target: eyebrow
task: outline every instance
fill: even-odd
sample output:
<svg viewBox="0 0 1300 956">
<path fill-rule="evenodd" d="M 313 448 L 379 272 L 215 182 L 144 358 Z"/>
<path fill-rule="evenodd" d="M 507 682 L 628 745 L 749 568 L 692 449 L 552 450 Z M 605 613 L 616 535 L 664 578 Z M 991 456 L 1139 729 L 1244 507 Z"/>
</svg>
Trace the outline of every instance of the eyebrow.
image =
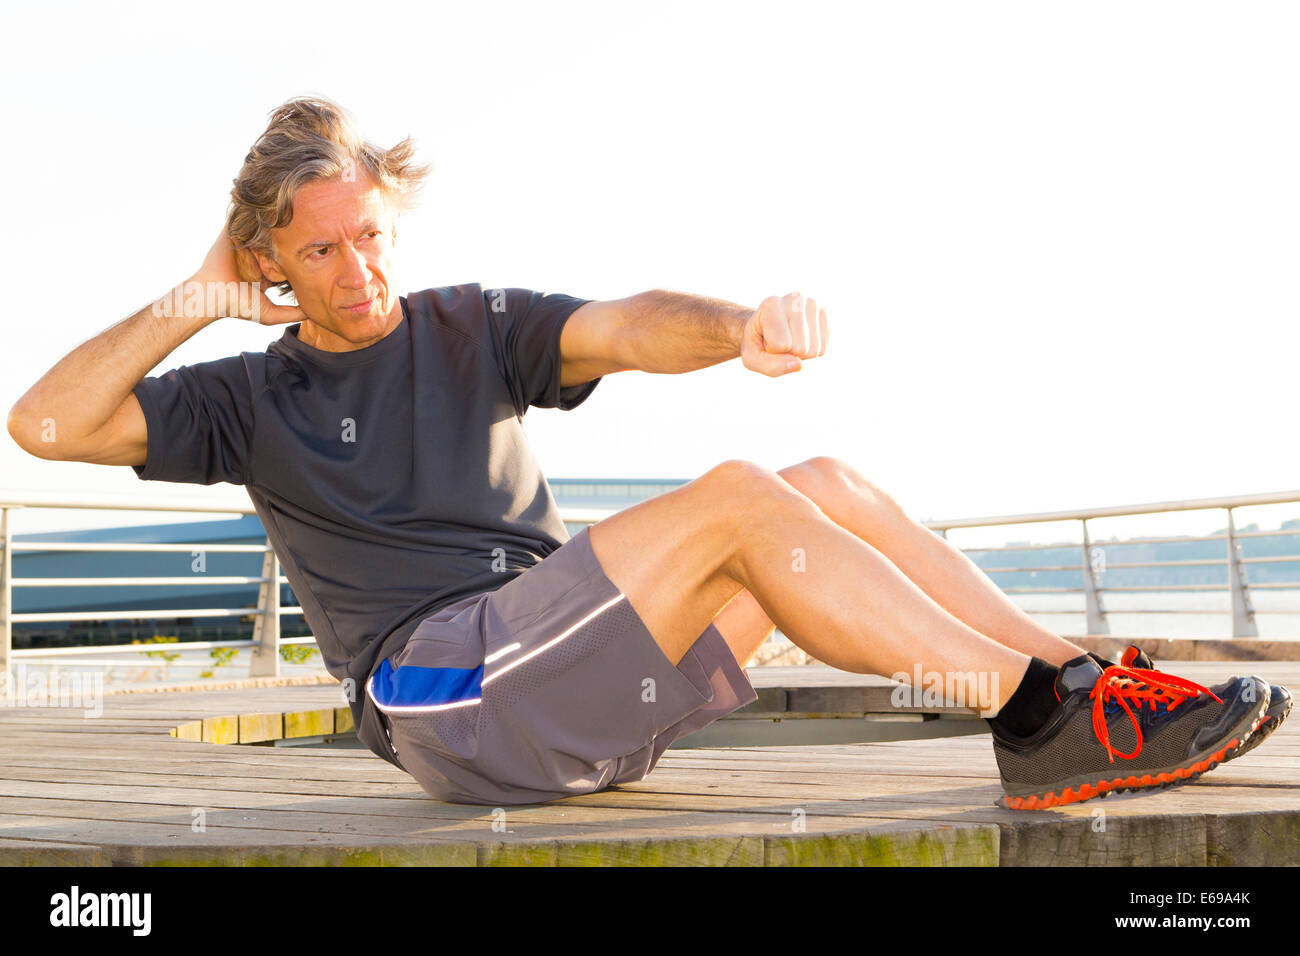
<svg viewBox="0 0 1300 956">
<path fill-rule="evenodd" d="M 295 256 L 300 256 L 306 251 L 320 247 L 328 247 L 337 244 L 329 241 L 312 241 L 303 245 L 295 252 Z M 371 219 L 362 224 L 359 231 L 364 232 L 379 228 L 379 224 L 375 220 Z"/>
</svg>

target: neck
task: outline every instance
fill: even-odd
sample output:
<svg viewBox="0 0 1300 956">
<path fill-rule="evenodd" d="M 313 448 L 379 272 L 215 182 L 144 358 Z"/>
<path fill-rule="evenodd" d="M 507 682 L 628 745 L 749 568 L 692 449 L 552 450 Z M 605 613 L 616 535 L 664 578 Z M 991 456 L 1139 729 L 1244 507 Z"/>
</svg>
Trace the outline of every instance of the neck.
<svg viewBox="0 0 1300 956">
<path fill-rule="evenodd" d="M 384 317 L 384 324 L 381 332 L 363 340 L 356 341 L 348 339 L 324 326 L 304 317 L 299 327 L 297 335 L 300 342 L 316 349 L 329 352 L 344 352 L 358 350 L 372 346 L 393 332 L 402 321 L 401 300 L 394 296 L 393 304 L 388 314 Z"/>
</svg>

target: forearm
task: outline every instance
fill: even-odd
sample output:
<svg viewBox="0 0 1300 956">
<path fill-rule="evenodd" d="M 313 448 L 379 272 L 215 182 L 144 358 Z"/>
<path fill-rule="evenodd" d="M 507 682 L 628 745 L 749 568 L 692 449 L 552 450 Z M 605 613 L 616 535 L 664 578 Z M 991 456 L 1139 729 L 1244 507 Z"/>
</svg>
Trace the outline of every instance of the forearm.
<svg viewBox="0 0 1300 956">
<path fill-rule="evenodd" d="M 718 299 L 662 290 L 651 290 L 625 299 L 626 306 L 623 313 L 623 331 L 625 347 L 632 368 L 652 373 L 683 373 L 714 365 L 739 356 L 744 328 L 756 310 Z"/>
<path fill-rule="evenodd" d="M 81 345 L 64 357 L 20 398 L 9 413 L 8 428 L 17 440 L 35 441 L 76 442 L 93 434 L 109 420 L 139 381 L 177 347 L 215 319 L 208 316 L 187 316 L 176 308 L 189 284 L 189 280 Z"/>
</svg>

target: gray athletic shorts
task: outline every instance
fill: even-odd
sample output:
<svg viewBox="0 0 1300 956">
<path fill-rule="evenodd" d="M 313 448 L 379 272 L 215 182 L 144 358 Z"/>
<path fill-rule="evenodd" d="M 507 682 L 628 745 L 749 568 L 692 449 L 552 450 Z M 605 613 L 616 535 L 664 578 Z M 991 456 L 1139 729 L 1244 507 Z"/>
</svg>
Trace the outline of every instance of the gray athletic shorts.
<svg viewBox="0 0 1300 956">
<path fill-rule="evenodd" d="M 496 805 L 537 803 L 643 779 L 673 741 L 757 699 L 756 692 L 715 626 L 710 624 L 675 667 L 670 663 L 627 598 L 609 579 L 595 557 L 585 528 L 542 561 L 497 589 L 449 605 L 422 621 L 401 650 L 381 663 L 365 686 L 386 728 L 399 762 L 433 798 L 448 802 Z"/>
</svg>

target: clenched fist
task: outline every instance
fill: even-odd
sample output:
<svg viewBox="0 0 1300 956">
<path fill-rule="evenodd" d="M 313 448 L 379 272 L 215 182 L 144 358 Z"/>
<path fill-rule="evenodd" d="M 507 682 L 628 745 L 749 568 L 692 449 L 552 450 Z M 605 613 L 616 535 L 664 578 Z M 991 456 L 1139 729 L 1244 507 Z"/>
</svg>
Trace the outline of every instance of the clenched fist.
<svg viewBox="0 0 1300 956">
<path fill-rule="evenodd" d="M 817 357 L 825 353 L 828 335 L 826 310 L 819 308 L 815 301 L 796 292 L 780 297 L 769 297 L 763 301 L 745 326 L 742 342 L 741 359 L 746 368 L 774 377 L 802 369 L 802 359 Z"/>
</svg>

